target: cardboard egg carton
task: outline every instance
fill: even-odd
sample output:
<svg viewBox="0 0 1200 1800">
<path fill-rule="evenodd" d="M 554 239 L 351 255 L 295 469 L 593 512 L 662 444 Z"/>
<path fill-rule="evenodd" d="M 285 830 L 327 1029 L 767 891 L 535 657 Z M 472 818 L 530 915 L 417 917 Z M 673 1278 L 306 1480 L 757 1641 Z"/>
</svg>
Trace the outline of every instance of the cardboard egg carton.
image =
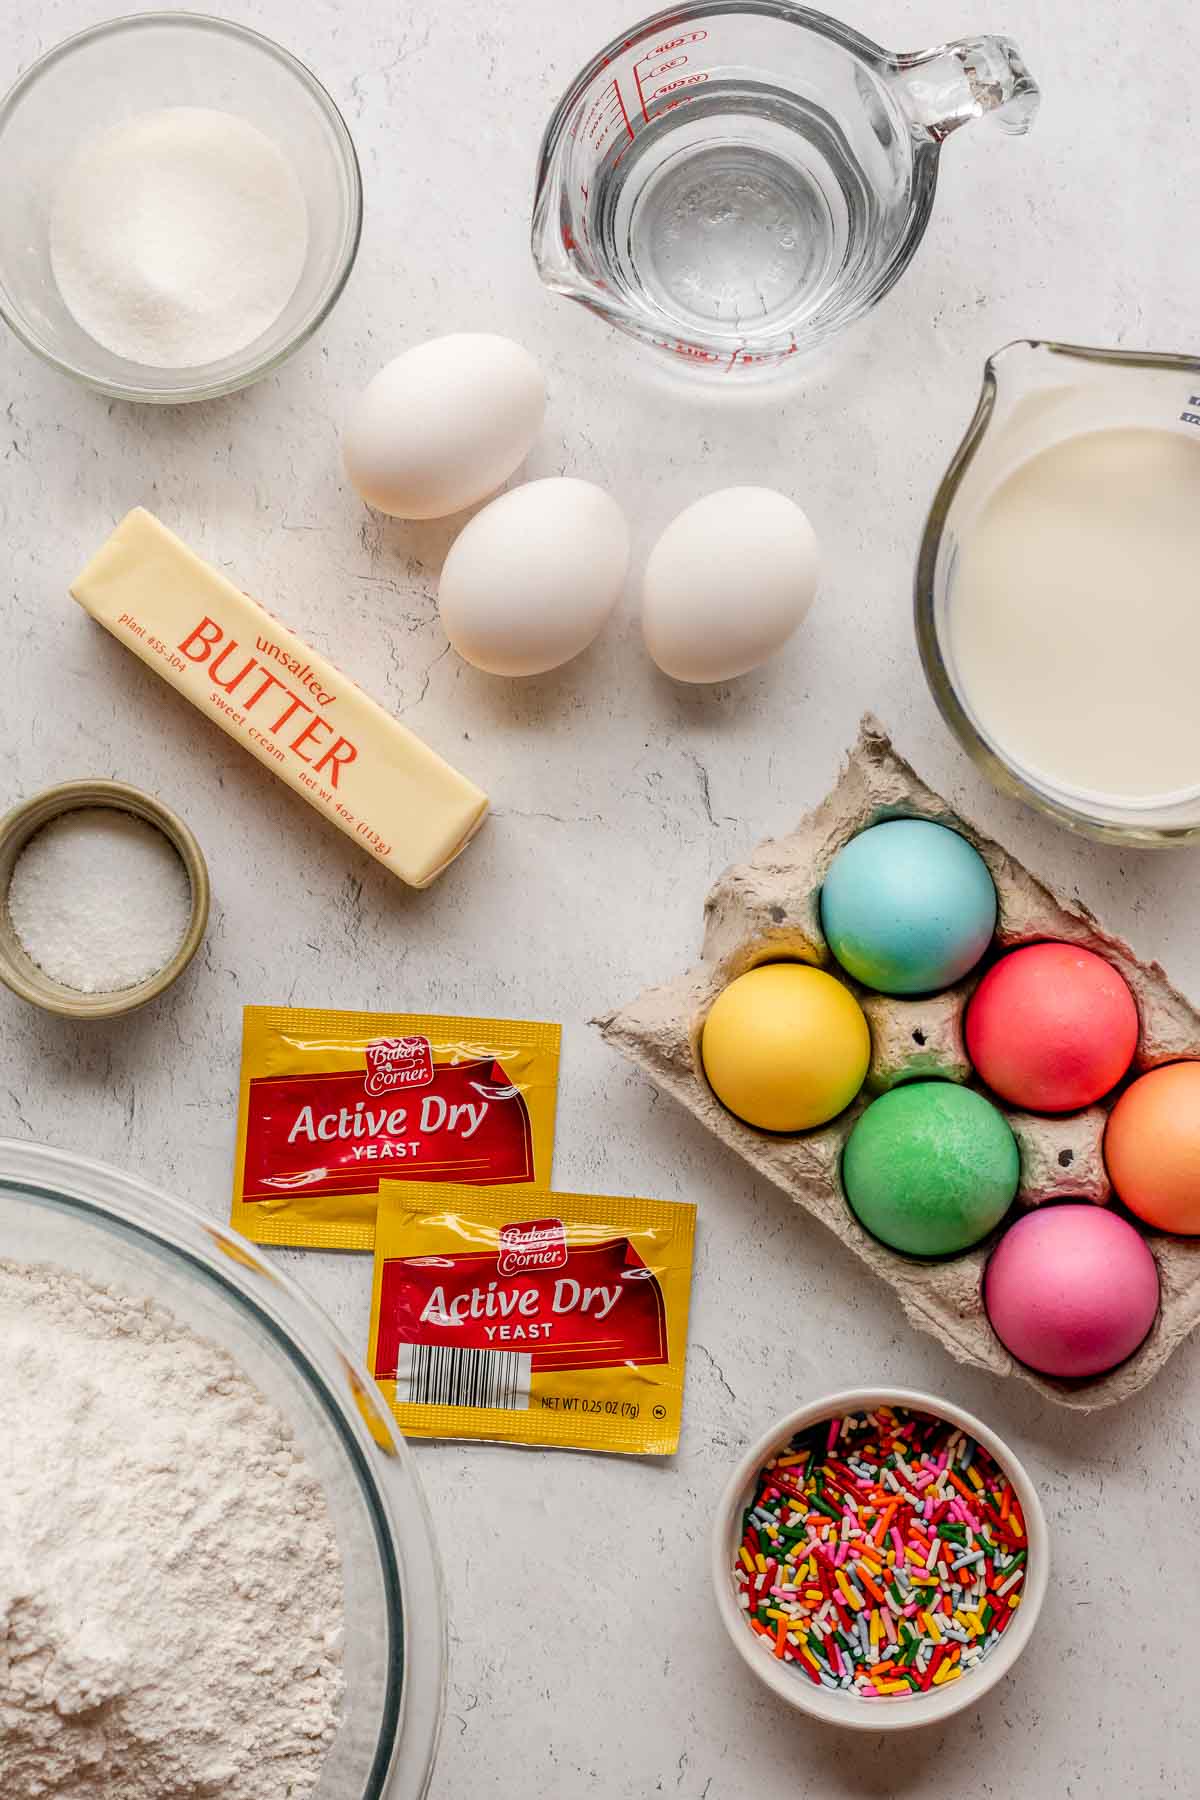
<svg viewBox="0 0 1200 1800">
<path fill-rule="evenodd" d="M 1163 1302 L 1154 1329 L 1134 1356 L 1106 1376 L 1077 1383 L 1048 1379 L 1016 1362 L 993 1333 L 983 1308 L 980 1277 L 999 1231 L 957 1259 L 928 1263 L 901 1257 L 865 1232 L 848 1207 L 840 1180 L 841 1153 L 852 1125 L 871 1099 L 905 1079 L 936 1077 L 962 1082 L 975 1079 L 964 1048 L 962 1019 L 978 973 L 939 995 L 914 1000 L 866 993 L 834 963 L 820 927 L 819 893 L 833 856 L 857 832 L 891 817 L 922 817 L 952 826 L 974 844 L 991 870 L 1000 902 L 996 941 L 1006 949 L 1044 938 L 1081 944 L 1103 955 L 1121 971 L 1135 995 L 1141 1020 L 1135 1073 L 1181 1057 L 1200 1057 L 1200 1017 L 1156 964 L 1144 965 L 1085 908 L 1058 895 L 924 783 L 895 751 L 879 723 L 868 716 L 837 786 L 789 837 L 762 843 L 746 862 L 724 872 L 706 899 L 702 960 L 689 974 L 596 1021 L 605 1037 L 754 1167 L 825 1224 L 895 1289 L 911 1322 L 938 1338 L 957 1359 L 999 1374 L 1019 1374 L 1049 1397 L 1074 1408 L 1091 1409 L 1114 1403 L 1141 1389 L 1200 1318 L 1200 1241 L 1146 1233 L 1160 1271 Z M 794 958 L 832 970 L 858 995 L 870 1024 L 873 1050 L 866 1086 L 854 1105 L 825 1127 L 793 1136 L 773 1136 L 743 1124 L 719 1104 L 703 1076 L 698 1048 L 703 1022 L 715 997 L 732 979 L 760 963 Z M 1104 1103 L 1060 1119 L 1005 1111 L 1018 1142 L 1021 1162 L 1020 1208 L 1063 1197 L 1105 1205 L 1112 1197 L 1101 1149 L 1108 1108 Z"/>
</svg>

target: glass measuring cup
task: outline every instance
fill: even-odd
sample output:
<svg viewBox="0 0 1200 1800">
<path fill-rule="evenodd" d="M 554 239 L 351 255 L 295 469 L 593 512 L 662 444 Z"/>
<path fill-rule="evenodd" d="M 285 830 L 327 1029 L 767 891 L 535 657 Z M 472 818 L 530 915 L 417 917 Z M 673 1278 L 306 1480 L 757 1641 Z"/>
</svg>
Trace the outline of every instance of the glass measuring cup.
<svg viewBox="0 0 1200 1800">
<path fill-rule="evenodd" d="M 779 365 L 868 311 L 895 283 L 917 248 L 931 213 L 941 142 L 960 125 L 989 113 L 1011 134 L 1029 130 L 1039 95 L 1015 45 L 1003 37 L 975 37 L 914 54 L 891 54 L 842 23 L 784 0 L 699 0 L 648 19 L 608 45 L 582 70 L 559 103 L 542 140 L 535 195 L 531 246 L 542 281 L 625 331 L 704 368 L 749 370 Z"/>
<path fill-rule="evenodd" d="M 915 581 L 915 627 L 926 679 L 946 723 L 967 753 L 997 787 L 1091 838 L 1150 847 L 1200 842 L 1200 760 L 1189 783 L 1167 792 L 1123 796 L 1072 784 L 1029 761 L 1020 737 L 998 731 L 975 707 L 956 652 L 955 614 L 971 544 L 994 499 L 1016 475 L 1061 447 L 1106 435 L 1137 434 L 1184 446 L 1200 472 L 1200 357 L 1079 346 L 1049 341 L 1019 340 L 994 353 L 987 361 L 977 409 L 935 495 L 921 544 Z M 1132 585 L 1128 623 L 1116 649 L 1132 682 L 1138 667 L 1138 617 L 1154 612 L 1155 595 L 1148 577 L 1144 588 Z M 1068 683 L 1075 665 L 1059 663 L 1046 641 L 1039 639 L 1028 651 Z M 1121 743 L 1119 724 L 1112 712 L 1092 701 L 1112 742 Z M 1111 510 L 1120 505 L 1120 492 L 1096 490 L 1096 508 Z M 1012 551 L 1015 568 L 1029 553 L 1019 531 Z M 1176 645 L 1174 655 L 1186 683 L 1186 653 Z M 1166 698 L 1154 693 L 1151 709 L 1163 710 Z M 1149 539 L 1157 524 L 1147 519 L 1143 528 Z"/>
</svg>

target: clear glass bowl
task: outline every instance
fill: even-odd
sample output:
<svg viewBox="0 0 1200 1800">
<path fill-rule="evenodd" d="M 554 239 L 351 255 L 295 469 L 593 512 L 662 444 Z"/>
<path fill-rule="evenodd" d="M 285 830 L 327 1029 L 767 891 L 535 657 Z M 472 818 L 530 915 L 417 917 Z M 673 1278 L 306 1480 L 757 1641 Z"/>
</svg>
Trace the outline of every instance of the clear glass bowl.
<svg viewBox="0 0 1200 1800">
<path fill-rule="evenodd" d="M 346 1594 L 345 1713 L 316 1790 L 316 1800 L 421 1800 L 428 1788 L 444 1705 L 445 1619 L 441 1577 L 431 1525 L 410 1452 L 390 1421 L 379 1392 L 312 1302 L 245 1240 L 134 1178 L 52 1147 L 0 1140 L 0 1257 L 20 1262 L 49 1262 L 136 1296 L 149 1295 L 229 1354 L 283 1414 L 323 1484 L 342 1556 Z"/>
<path fill-rule="evenodd" d="M 363 220 L 361 179 L 352 139 L 334 102 L 310 72 L 283 48 L 244 26 L 187 12 L 152 12 L 106 22 L 62 42 L 24 73 L 0 103 L 0 315 L 23 342 L 59 370 L 101 393 L 128 400 L 168 404 L 217 397 L 247 385 L 277 367 L 313 334 L 338 300 L 355 260 Z M 293 296 L 272 328 L 236 354 L 199 367 L 164 369 L 146 367 L 113 354 L 82 330 L 60 298 L 50 263 L 48 219 L 60 173 L 83 144 L 124 119 L 169 106 L 199 106 L 228 111 L 256 126 L 278 146 L 294 170 L 308 204 L 309 238 L 306 262 Z"/>
</svg>

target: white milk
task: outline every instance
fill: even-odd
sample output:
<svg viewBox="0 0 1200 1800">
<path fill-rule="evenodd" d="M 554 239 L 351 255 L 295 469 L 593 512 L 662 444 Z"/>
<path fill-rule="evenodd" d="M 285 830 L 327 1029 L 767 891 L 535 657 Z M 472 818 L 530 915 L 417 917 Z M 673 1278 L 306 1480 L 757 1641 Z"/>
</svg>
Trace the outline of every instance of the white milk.
<svg viewBox="0 0 1200 1800">
<path fill-rule="evenodd" d="M 949 608 L 949 650 L 958 688 L 982 732 L 1015 763 L 1057 788 L 1142 805 L 1200 787 L 1200 443 L 1174 432 L 1128 427 L 1079 434 L 1028 459 L 997 488 L 963 538 Z"/>
</svg>

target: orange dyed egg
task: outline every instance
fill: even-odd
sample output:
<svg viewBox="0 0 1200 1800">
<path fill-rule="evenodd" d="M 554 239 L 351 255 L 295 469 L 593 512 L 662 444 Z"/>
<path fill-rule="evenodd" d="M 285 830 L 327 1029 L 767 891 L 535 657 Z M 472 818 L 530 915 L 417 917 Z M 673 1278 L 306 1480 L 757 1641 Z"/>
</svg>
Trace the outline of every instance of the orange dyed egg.
<svg viewBox="0 0 1200 1800">
<path fill-rule="evenodd" d="M 1153 1228 L 1180 1235 L 1200 1235 L 1200 1061 L 1167 1064 L 1140 1077 L 1122 1094 L 1110 1116 L 1104 1140 L 1104 1157 L 1115 1190 L 1128 1209 Z"/>
</svg>

